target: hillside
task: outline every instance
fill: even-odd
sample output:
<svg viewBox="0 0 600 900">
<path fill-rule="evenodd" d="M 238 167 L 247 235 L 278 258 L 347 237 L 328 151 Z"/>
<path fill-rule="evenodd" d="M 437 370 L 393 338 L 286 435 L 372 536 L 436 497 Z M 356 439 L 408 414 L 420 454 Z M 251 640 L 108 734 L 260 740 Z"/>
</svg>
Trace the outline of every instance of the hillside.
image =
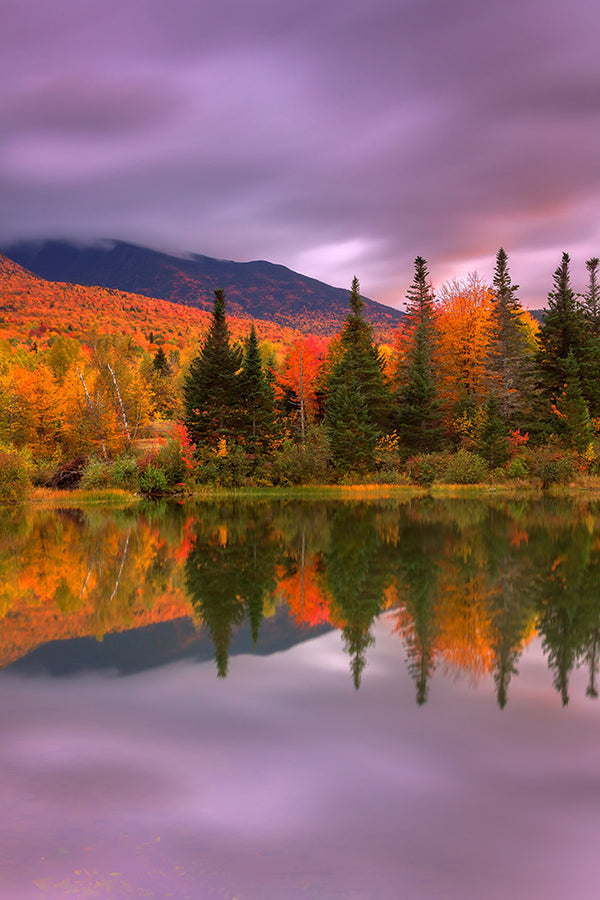
<svg viewBox="0 0 600 900">
<path fill-rule="evenodd" d="M 0 254 L 0 339 L 20 338 L 41 344 L 54 333 L 67 333 L 74 337 L 80 337 L 94 330 L 104 333 L 129 334 L 140 344 L 152 343 L 149 335 L 165 344 L 182 347 L 190 345 L 204 333 L 210 319 L 210 312 L 118 290 L 47 281 L 32 274 L 16 263 Z M 298 334 L 296 330 L 272 323 L 256 320 L 259 337 L 283 345 L 289 344 Z M 248 333 L 251 321 L 246 317 L 234 316 L 229 318 L 230 331 L 234 339 L 242 337 Z"/>
<path fill-rule="evenodd" d="M 348 290 L 334 287 L 295 272 L 283 266 L 264 261 L 241 263 L 217 259 L 197 254 L 179 257 L 118 241 L 81 245 L 63 241 L 50 240 L 41 242 L 20 242 L 1 249 L 9 258 L 46 280 L 100 286 L 211 310 L 215 288 L 225 289 L 229 315 L 268 320 L 287 327 L 317 334 L 334 334 L 339 330 L 348 312 Z M 374 326 L 378 338 L 389 337 L 389 332 L 402 318 L 402 312 L 365 298 L 365 318 Z"/>
</svg>

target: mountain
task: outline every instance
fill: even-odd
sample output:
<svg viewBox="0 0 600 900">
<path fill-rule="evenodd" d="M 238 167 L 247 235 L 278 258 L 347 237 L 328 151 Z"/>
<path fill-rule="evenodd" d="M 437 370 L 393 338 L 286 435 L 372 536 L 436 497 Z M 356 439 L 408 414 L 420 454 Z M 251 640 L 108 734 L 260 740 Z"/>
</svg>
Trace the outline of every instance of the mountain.
<svg viewBox="0 0 600 900">
<path fill-rule="evenodd" d="M 79 339 L 94 331 L 112 334 L 130 335 L 143 346 L 151 344 L 150 335 L 157 337 L 166 346 L 183 348 L 195 344 L 205 332 L 212 318 L 207 311 L 114 289 L 48 281 L 31 273 L 15 262 L 0 254 L 0 339 L 19 339 L 33 341 L 41 348 L 54 334 L 66 334 Z M 299 330 L 256 319 L 256 324 L 259 337 L 286 347 L 299 335 Z M 250 322 L 248 317 L 229 316 L 228 321 L 231 335 L 235 339 L 245 338 L 249 330 Z"/>
<path fill-rule="evenodd" d="M 348 290 L 332 287 L 315 279 L 297 273 L 283 266 L 264 261 L 241 263 L 217 259 L 197 254 L 181 257 L 118 241 L 104 241 L 88 245 L 56 240 L 38 242 L 18 242 L 2 248 L 4 255 L 46 280 L 99 286 L 170 301 L 212 311 L 215 288 L 221 288 L 225 291 L 228 315 L 258 318 L 307 332 L 331 335 L 340 329 L 348 312 Z M 378 337 L 386 336 L 401 321 L 403 313 L 364 297 L 366 319 L 374 326 Z"/>
</svg>

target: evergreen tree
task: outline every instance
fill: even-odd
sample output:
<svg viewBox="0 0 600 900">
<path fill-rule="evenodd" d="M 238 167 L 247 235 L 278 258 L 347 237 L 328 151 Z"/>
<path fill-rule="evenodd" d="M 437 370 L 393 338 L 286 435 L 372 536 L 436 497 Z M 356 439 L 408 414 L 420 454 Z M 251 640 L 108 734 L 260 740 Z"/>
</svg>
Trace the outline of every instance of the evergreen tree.
<svg viewBox="0 0 600 900">
<path fill-rule="evenodd" d="M 500 248 L 497 254 L 493 279 L 494 295 L 494 316 L 496 323 L 496 335 L 489 354 L 488 365 L 489 373 L 499 400 L 500 415 L 505 425 L 515 426 L 519 424 L 518 418 L 524 414 L 533 386 L 533 356 L 526 331 L 521 319 L 522 307 L 516 295 L 518 285 L 513 284 L 508 267 L 508 258 L 504 249 Z"/>
<path fill-rule="evenodd" d="M 350 310 L 340 336 L 339 347 L 339 357 L 334 364 L 327 381 L 326 417 L 325 422 L 332 444 L 333 459 L 340 469 L 372 467 L 372 450 L 380 434 L 389 427 L 390 413 L 390 398 L 383 378 L 383 361 L 374 343 L 372 329 L 364 319 L 362 313 L 364 304 L 360 294 L 358 279 L 354 277 L 349 299 Z M 356 453 L 352 452 L 352 429 L 356 429 Z M 345 436 L 337 438 L 339 428 L 344 430 Z M 337 447 L 346 449 L 338 456 Z"/>
<path fill-rule="evenodd" d="M 568 253 L 563 253 L 561 264 L 555 271 L 553 278 L 555 289 L 548 294 L 548 306 L 544 313 L 538 336 L 540 348 L 538 355 L 538 361 L 541 377 L 541 384 L 547 398 L 552 401 L 558 396 L 565 382 L 567 356 L 572 353 L 579 374 L 586 363 L 586 332 L 585 321 L 579 308 L 570 281 L 570 259 Z"/>
<path fill-rule="evenodd" d="M 584 317 L 590 323 L 594 336 L 600 336 L 600 285 L 598 284 L 597 271 L 600 264 L 600 258 L 594 257 L 586 261 L 586 267 L 589 273 L 588 291 L 582 295 L 582 301 Z"/>
<path fill-rule="evenodd" d="M 220 439 L 234 437 L 239 425 L 238 386 L 239 382 L 238 373 L 241 363 L 240 351 L 231 347 L 228 327 L 226 322 L 224 292 L 218 288 L 215 292 L 214 308 L 212 322 L 200 353 L 192 362 L 183 385 L 184 409 L 184 421 L 192 440 L 198 447 L 209 446 L 216 450 Z"/>
<path fill-rule="evenodd" d="M 161 376 L 167 376 L 171 374 L 171 368 L 161 345 L 157 350 L 153 358 L 152 364 L 154 372 Z"/>
<path fill-rule="evenodd" d="M 565 364 L 566 381 L 564 391 L 557 401 L 557 409 L 562 418 L 566 440 L 571 447 L 579 453 L 584 453 L 589 447 L 593 437 L 593 429 L 588 407 L 583 395 L 577 365 L 572 351 L 570 351 Z"/>
<path fill-rule="evenodd" d="M 477 442 L 477 451 L 488 463 L 492 468 L 502 465 L 508 458 L 508 440 L 505 427 L 500 414 L 500 403 L 496 395 L 491 394 L 485 406 L 485 414 Z"/>
<path fill-rule="evenodd" d="M 407 316 L 410 339 L 405 362 L 400 374 L 401 382 L 396 391 L 397 408 L 396 419 L 400 436 L 406 446 L 423 451 L 434 450 L 439 446 L 442 436 L 442 416 L 435 376 L 433 358 L 436 339 L 435 322 L 435 303 L 426 262 L 421 256 L 415 259 L 415 275 L 407 294 Z"/>
<path fill-rule="evenodd" d="M 265 451 L 268 447 L 274 429 L 274 391 L 264 372 L 254 323 L 252 323 L 251 330 L 245 343 L 244 354 L 239 380 L 239 394 L 242 405 L 243 436 L 246 444 L 252 452 Z"/>
</svg>

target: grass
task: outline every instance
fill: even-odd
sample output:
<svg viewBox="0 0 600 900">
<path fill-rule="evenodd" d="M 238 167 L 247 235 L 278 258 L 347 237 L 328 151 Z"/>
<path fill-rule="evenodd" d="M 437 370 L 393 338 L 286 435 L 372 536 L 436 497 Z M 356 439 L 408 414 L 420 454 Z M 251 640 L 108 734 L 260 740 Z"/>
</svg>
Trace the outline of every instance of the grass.
<svg viewBox="0 0 600 900">
<path fill-rule="evenodd" d="M 426 487 L 415 484 L 340 484 L 275 487 L 271 486 L 230 488 L 214 486 L 199 486 L 187 499 L 193 501 L 219 499 L 343 499 L 362 499 L 414 498 L 426 496 L 442 499 L 455 497 L 470 498 L 481 498 L 487 496 L 505 496 L 536 497 L 546 495 L 569 497 L 600 497 L 600 476 L 585 475 L 568 484 L 554 484 L 547 491 L 543 491 L 539 483 L 521 480 L 472 484 L 454 484 L 434 483 Z M 68 491 L 34 487 L 27 500 L 35 504 L 65 508 L 75 506 L 100 504 L 108 506 L 134 505 L 145 499 L 131 491 L 115 488 L 79 489 Z"/>
</svg>

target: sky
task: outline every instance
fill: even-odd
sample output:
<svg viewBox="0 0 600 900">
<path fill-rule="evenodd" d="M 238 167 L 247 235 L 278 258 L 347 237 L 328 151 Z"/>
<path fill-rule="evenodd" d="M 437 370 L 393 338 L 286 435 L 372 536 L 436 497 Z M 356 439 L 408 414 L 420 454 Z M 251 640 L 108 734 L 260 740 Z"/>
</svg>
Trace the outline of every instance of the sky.
<svg viewBox="0 0 600 900">
<path fill-rule="evenodd" d="M 357 274 L 364 295 L 398 307 L 403 303 L 417 254 L 426 258 L 435 285 L 475 270 L 491 279 L 496 251 L 503 245 L 524 306 L 543 307 L 563 250 L 571 253 L 574 288 L 585 290 L 585 259 L 600 253 L 600 7 L 596 0 L 309 0 L 168 0 L 0 0 L 0 241 L 47 237 L 124 239 L 171 252 L 195 252 L 233 260 L 267 259 L 343 288 Z"/>
</svg>

